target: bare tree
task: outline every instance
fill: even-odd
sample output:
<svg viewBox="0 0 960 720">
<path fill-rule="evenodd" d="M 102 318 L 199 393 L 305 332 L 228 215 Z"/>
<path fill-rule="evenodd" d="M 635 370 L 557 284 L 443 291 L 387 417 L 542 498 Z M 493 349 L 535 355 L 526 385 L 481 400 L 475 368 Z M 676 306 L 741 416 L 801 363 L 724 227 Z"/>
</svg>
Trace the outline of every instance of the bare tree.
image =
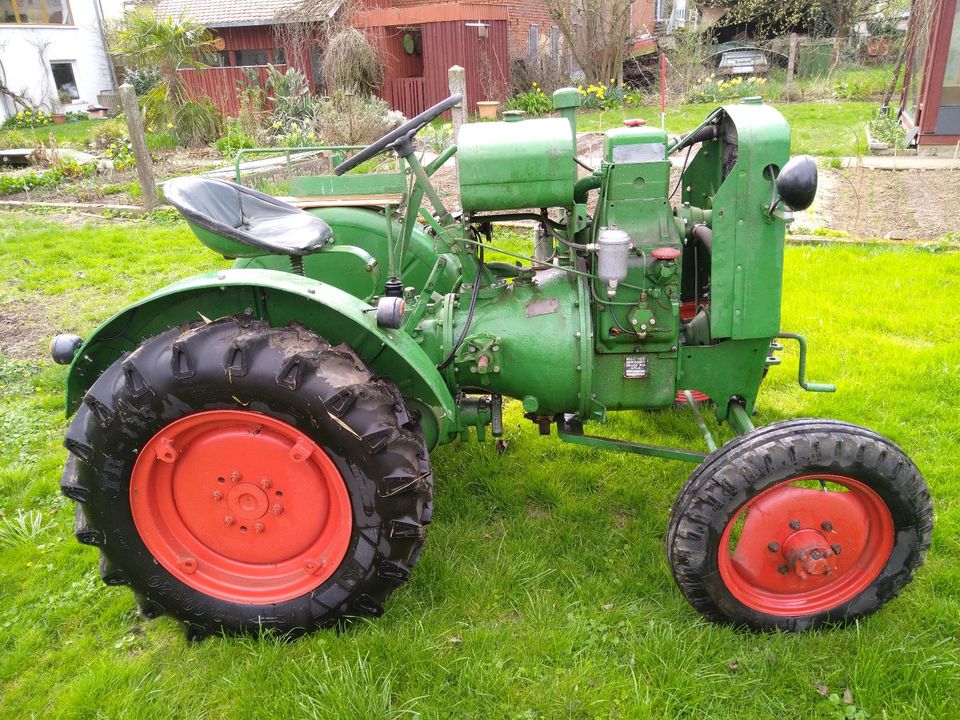
<svg viewBox="0 0 960 720">
<path fill-rule="evenodd" d="M 574 61 L 584 73 L 586 82 L 597 83 L 606 83 L 612 78 L 620 78 L 630 29 L 630 17 L 633 0 L 547 0 L 547 6 L 551 16 L 565 40 Z"/>
</svg>

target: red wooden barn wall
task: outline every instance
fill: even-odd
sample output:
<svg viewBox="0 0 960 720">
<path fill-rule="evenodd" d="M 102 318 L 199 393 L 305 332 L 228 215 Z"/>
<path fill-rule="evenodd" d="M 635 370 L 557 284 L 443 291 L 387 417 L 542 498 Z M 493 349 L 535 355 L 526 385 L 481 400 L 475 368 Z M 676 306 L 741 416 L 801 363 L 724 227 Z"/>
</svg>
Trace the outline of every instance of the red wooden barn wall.
<svg viewBox="0 0 960 720">
<path fill-rule="evenodd" d="M 506 96 L 508 72 L 507 47 L 507 20 L 483 20 L 487 26 L 487 37 L 480 37 L 479 28 L 466 26 L 463 20 L 444 22 L 422 24 L 423 42 L 423 56 L 425 87 L 424 97 L 426 106 L 433 105 L 449 96 L 448 69 L 455 64 L 465 68 L 468 112 L 476 112 L 476 102 L 487 100 L 501 100 Z M 488 77 L 489 87 L 482 87 L 481 78 Z M 486 73 L 482 69 L 485 63 L 489 69 Z"/>
<path fill-rule="evenodd" d="M 393 107 L 411 118 L 449 95 L 448 70 L 454 64 L 465 68 L 468 112 L 475 112 L 479 101 L 504 99 L 507 94 L 508 62 L 508 21 L 504 19 L 481 20 L 486 26 L 486 37 L 480 37 L 480 28 L 466 25 L 466 19 L 418 23 L 422 33 L 422 55 L 409 55 L 401 48 L 405 27 L 368 27 L 367 31 L 378 40 L 384 53 L 385 81 L 380 95 Z M 238 82 L 245 78 L 244 67 L 212 67 L 208 68 L 182 70 L 181 74 L 191 95 L 196 99 L 209 98 L 225 115 L 234 116 L 239 112 Z M 270 26 L 213 29 L 223 39 L 226 51 L 243 50 L 274 49 L 283 45 Z M 289 47 L 283 47 L 288 64 L 307 75 L 311 91 L 315 91 L 312 65 L 308 51 L 297 53 Z M 262 83 L 266 80 L 266 67 L 255 67 Z M 440 14 L 448 17 L 461 8 L 451 5 L 450 12 Z M 284 70 L 288 65 L 279 65 L 277 69 Z"/>
<path fill-rule="evenodd" d="M 239 112 L 238 81 L 245 80 L 245 71 L 252 69 L 257 72 L 262 86 L 266 82 L 267 66 L 249 67 L 215 67 L 181 70 L 180 73 L 192 97 L 196 99 L 209 98 L 225 116 L 234 116 Z M 224 50 L 271 50 L 282 47 L 288 64 L 275 65 L 280 71 L 285 71 L 287 67 L 292 66 L 304 73 L 309 81 L 311 93 L 315 90 L 313 79 L 314 75 L 309 53 L 306 49 L 298 53 L 292 47 L 281 42 L 271 26 L 244 27 L 211 29 L 213 33 L 224 40 Z"/>
</svg>

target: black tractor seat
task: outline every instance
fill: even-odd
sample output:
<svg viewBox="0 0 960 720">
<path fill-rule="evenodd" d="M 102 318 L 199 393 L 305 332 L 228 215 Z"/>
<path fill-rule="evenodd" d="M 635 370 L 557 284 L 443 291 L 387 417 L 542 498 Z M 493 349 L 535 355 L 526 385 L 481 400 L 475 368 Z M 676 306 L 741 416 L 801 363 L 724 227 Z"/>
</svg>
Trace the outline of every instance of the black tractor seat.
<svg viewBox="0 0 960 720">
<path fill-rule="evenodd" d="M 304 256 L 318 251 L 332 238 L 332 230 L 325 221 L 296 207 L 265 194 L 231 182 L 195 176 L 188 176 L 167 181 L 163 187 L 165 197 L 188 221 L 209 232 L 270 253 L 298 256 Z"/>
</svg>

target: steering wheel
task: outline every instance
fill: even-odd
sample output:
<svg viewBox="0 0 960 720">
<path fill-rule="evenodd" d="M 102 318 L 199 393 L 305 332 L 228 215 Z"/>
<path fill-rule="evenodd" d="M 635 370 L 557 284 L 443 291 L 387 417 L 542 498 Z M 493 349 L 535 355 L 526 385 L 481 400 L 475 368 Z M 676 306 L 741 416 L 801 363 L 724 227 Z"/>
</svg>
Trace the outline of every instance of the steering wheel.
<svg viewBox="0 0 960 720">
<path fill-rule="evenodd" d="M 332 172 L 339 176 L 356 167 L 367 160 L 392 148 L 397 141 L 406 136 L 411 138 L 425 126 L 451 108 L 459 104 L 463 99 L 461 94 L 454 94 L 399 126 L 335 167 Z"/>
</svg>

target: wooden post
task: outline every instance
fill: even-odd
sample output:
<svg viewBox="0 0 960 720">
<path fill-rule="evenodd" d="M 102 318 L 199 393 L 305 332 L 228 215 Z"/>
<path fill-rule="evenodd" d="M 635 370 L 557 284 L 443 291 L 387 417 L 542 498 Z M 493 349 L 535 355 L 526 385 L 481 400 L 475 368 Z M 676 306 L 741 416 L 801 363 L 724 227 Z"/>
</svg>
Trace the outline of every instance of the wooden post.
<svg viewBox="0 0 960 720">
<path fill-rule="evenodd" d="M 125 82 L 120 88 L 121 101 L 136 162 L 136 166 L 141 188 L 144 207 L 148 212 L 152 212 L 157 204 L 157 192 L 151 159 L 146 143 L 143 122 L 140 112 L 135 91 L 132 85 Z"/>
<path fill-rule="evenodd" d="M 465 71 L 463 67 L 454 64 L 448 71 L 449 90 L 451 95 L 460 93 L 464 98 L 461 103 L 451 109 L 454 142 L 455 143 L 460 127 L 467 122 L 467 109 L 466 92 Z"/>
<path fill-rule="evenodd" d="M 786 80 L 787 84 L 793 82 L 795 73 L 798 45 L 798 36 L 796 33 L 792 33 L 790 37 Z"/>
</svg>

